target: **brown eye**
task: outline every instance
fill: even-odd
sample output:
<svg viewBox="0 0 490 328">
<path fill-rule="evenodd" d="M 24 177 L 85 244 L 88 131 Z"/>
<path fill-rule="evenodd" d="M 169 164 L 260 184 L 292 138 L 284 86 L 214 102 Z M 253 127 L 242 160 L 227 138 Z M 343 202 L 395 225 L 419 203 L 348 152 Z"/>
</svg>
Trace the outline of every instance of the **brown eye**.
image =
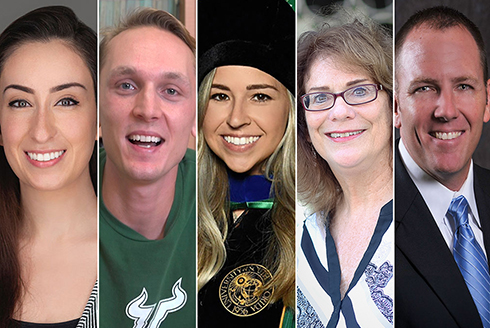
<svg viewBox="0 0 490 328">
<path fill-rule="evenodd" d="M 272 99 L 271 97 L 267 95 L 262 93 L 258 93 L 253 96 L 252 99 L 253 100 L 260 102 L 264 102 Z"/>
<path fill-rule="evenodd" d="M 209 98 L 214 100 L 217 101 L 224 101 L 229 100 L 229 99 L 228 95 L 221 93 L 218 93 L 214 94 Z"/>
</svg>

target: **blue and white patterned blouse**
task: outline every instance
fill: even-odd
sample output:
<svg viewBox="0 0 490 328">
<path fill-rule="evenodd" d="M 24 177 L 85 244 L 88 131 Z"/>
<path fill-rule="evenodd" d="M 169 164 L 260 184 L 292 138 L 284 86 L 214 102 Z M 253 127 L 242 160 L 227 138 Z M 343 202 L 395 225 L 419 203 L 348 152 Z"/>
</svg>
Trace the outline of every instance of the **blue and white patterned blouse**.
<svg viewBox="0 0 490 328">
<path fill-rule="evenodd" d="M 338 256 L 332 236 L 321 220 L 317 220 L 316 214 L 309 216 L 304 222 L 303 226 L 297 228 L 297 238 L 300 242 L 297 259 L 297 324 L 298 328 L 345 327 L 349 328 L 358 327 L 393 327 L 393 313 L 394 285 L 393 271 L 394 255 L 393 208 L 393 201 L 389 201 L 381 210 L 375 230 L 367 249 L 356 271 L 353 279 L 343 300 L 341 299 L 340 288 L 341 271 Z"/>
</svg>

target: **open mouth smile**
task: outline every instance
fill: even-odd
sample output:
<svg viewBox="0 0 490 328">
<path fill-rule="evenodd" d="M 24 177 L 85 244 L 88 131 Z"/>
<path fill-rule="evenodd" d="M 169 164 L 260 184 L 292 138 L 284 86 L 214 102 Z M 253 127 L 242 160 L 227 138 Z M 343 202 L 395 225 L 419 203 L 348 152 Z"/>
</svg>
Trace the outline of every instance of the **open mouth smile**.
<svg viewBox="0 0 490 328">
<path fill-rule="evenodd" d="M 59 151 L 45 153 L 27 152 L 26 153 L 30 159 L 36 161 L 41 162 L 45 162 L 53 160 L 58 158 L 64 154 L 66 150 L 63 150 Z"/>
<path fill-rule="evenodd" d="M 332 138 L 344 138 L 359 134 L 363 132 L 363 130 L 358 130 L 360 131 L 356 131 L 341 133 L 329 133 L 328 135 Z"/>
<path fill-rule="evenodd" d="M 133 144 L 143 148 L 147 148 L 159 146 L 162 142 L 162 138 L 154 136 L 136 134 L 132 134 L 127 137 L 129 141 Z"/>
<path fill-rule="evenodd" d="M 223 138 L 226 142 L 237 146 L 241 146 L 251 144 L 256 142 L 260 137 L 260 136 L 240 137 L 227 136 L 223 136 Z"/>
<path fill-rule="evenodd" d="M 430 135 L 438 139 L 443 140 L 449 140 L 454 139 L 462 135 L 462 132 L 460 131 L 456 131 L 458 132 L 431 132 Z"/>
</svg>

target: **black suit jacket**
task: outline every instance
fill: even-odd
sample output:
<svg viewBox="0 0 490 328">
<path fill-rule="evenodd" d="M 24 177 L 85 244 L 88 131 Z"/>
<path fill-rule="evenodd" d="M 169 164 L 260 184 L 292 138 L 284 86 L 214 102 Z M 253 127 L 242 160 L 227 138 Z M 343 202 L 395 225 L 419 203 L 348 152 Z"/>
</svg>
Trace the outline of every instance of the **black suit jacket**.
<svg viewBox="0 0 490 328">
<path fill-rule="evenodd" d="M 411 327 L 422 328 L 427 327 L 434 328 L 441 327 L 448 328 L 457 327 L 478 328 L 482 327 L 480 316 L 457 265 L 424 200 L 409 175 L 400 157 L 397 141 L 395 160 L 395 312 L 395 328 Z M 474 183 L 475 195 L 485 243 L 487 256 L 490 255 L 490 171 L 474 165 Z"/>
</svg>

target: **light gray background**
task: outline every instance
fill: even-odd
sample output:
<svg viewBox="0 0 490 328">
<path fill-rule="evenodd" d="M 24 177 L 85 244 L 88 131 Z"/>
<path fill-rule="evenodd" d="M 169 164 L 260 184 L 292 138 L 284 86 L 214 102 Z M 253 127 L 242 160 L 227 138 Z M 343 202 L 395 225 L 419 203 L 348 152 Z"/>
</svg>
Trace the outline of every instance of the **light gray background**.
<svg viewBox="0 0 490 328">
<path fill-rule="evenodd" d="M 482 34 L 485 43 L 487 55 L 487 59 L 490 63 L 489 55 L 490 51 L 490 0 L 437 0 L 439 1 L 431 0 L 422 1 L 418 0 L 395 0 L 395 30 L 397 32 L 410 16 L 419 10 L 430 7 L 440 5 L 451 7 L 460 11 L 478 26 Z M 473 157 L 475 163 L 490 170 L 490 123 L 485 123 L 483 130 L 482 137 L 476 150 Z"/>
<path fill-rule="evenodd" d="M 21 16 L 34 9 L 41 7 L 53 5 L 63 5 L 72 9 L 81 20 L 95 31 L 97 31 L 97 0 L 21 0 L 11 0 L 7 1 L 1 0 L 0 21 L 0 31 L 2 31 L 12 22 Z"/>
</svg>

